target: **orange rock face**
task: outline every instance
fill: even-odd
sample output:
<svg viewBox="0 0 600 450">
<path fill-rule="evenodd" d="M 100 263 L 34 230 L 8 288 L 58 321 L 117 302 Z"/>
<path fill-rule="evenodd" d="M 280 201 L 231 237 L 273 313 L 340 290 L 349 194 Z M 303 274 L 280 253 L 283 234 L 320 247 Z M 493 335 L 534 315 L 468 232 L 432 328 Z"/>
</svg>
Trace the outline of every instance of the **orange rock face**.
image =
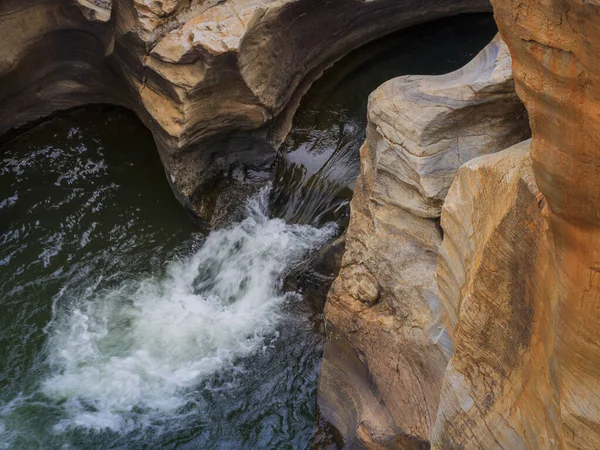
<svg viewBox="0 0 600 450">
<path fill-rule="evenodd" d="M 462 167 L 445 200 L 441 222 L 444 234 L 436 273 L 444 328 L 455 347 L 444 374 L 439 398 L 434 392 L 436 384 L 430 382 L 429 410 L 412 410 L 412 424 L 426 423 L 427 411 L 433 424 L 429 431 L 426 425 L 409 427 L 414 435 L 440 449 L 469 448 L 496 449 L 600 448 L 600 207 L 600 12 L 600 1 L 525 1 L 493 0 L 497 22 L 511 52 L 516 89 L 528 111 L 533 135 L 531 143 L 525 142 L 502 152 L 472 160 Z M 346 337 L 359 343 L 355 366 L 362 362 L 378 390 L 370 393 L 390 409 L 396 392 L 411 392 L 409 372 L 382 375 L 384 364 L 419 348 L 417 340 L 393 342 L 385 336 L 393 334 L 382 320 L 366 334 L 365 311 L 375 311 L 366 304 L 349 309 L 346 320 L 354 325 Z M 371 278 L 349 273 L 345 265 L 329 296 L 328 318 L 340 304 L 360 305 L 347 300 L 347 296 L 385 305 L 386 293 L 370 290 Z M 358 412 L 362 427 L 371 433 L 362 442 L 381 441 L 378 431 L 386 426 L 386 417 L 378 418 L 368 397 L 369 387 L 364 386 L 351 405 L 340 394 L 330 402 L 349 411 L 359 403 L 365 408 Z M 345 262 L 349 263 L 353 250 L 358 262 L 369 263 L 364 251 L 376 254 L 377 265 L 386 260 L 370 245 L 354 249 L 351 238 Z M 384 236 L 373 231 L 365 234 L 386 249 L 403 242 L 401 236 Z M 365 376 L 355 369 L 338 391 L 353 394 L 349 387 Z M 409 318 L 417 314 L 414 292 L 403 301 Z M 340 322 L 332 320 L 336 327 L 332 336 L 335 350 L 343 347 Z M 326 353 L 323 368 L 325 376 L 333 372 L 328 365 L 336 360 Z M 389 348 L 388 356 L 367 350 Z M 356 207 L 348 235 L 359 218 Z M 356 283 L 356 290 L 344 289 L 343 283 Z M 360 184 L 353 206 L 360 201 Z M 438 410 L 431 419 L 432 405 Z M 440 367 L 425 363 L 422 367 Z"/>
<path fill-rule="evenodd" d="M 600 1 L 526 1 L 492 0 L 499 29 L 511 52 L 516 89 L 528 110 L 532 131 L 531 153 L 532 171 L 530 175 L 524 160 L 516 166 L 491 158 L 486 167 L 485 158 L 467 164 L 448 196 L 442 219 L 445 234 L 438 271 L 438 282 L 450 329 L 454 327 L 455 350 L 446 372 L 432 442 L 435 448 L 557 448 L 600 449 L 600 219 L 598 204 L 600 196 Z M 538 186 L 544 202 L 536 201 Z"/>
<path fill-rule="evenodd" d="M 361 169 L 351 206 L 351 216 L 341 270 L 329 293 L 325 309 L 327 339 L 322 367 L 318 398 L 322 414 L 339 430 L 349 448 L 425 448 L 438 411 L 438 402 L 447 364 L 452 352 L 451 329 L 442 325 L 443 305 L 440 301 L 435 275 L 442 236 L 436 219 L 447 191 L 461 164 L 477 156 L 496 152 L 529 137 L 528 121 L 522 104 L 515 94 L 510 69 L 511 62 L 505 44 L 497 37 L 471 62 L 460 70 L 447 75 L 400 77 L 389 81 L 372 93 L 369 100 L 367 140 L 361 151 Z"/>
<path fill-rule="evenodd" d="M 555 252 L 552 258 L 548 303 L 557 301 L 557 310 L 554 318 L 559 386 L 558 392 L 565 445 L 576 448 L 600 448 L 600 207 L 600 68 L 600 2 L 579 0 L 567 1 L 523 1 L 493 0 L 497 22 L 514 58 L 514 73 L 517 91 L 529 111 L 533 135 L 531 150 L 536 181 L 548 204 L 548 221 Z"/>
<path fill-rule="evenodd" d="M 559 448 L 562 443 L 562 427 L 560 422 L 554 328 L 555 302 L 549 301 L 552 292 L 549 284 L 552 248 L 546 234 L 547 223 L 543 216 L 544 200 L 534 180 L 529 151 L 529 142 L 524 142 L 502 152 L 470 161 L 461 168 L 447 198 L 442 217 L 442 225 L 445 233 L 438 265 L 438 283 L 441 299 L 448 317 L 447 327 L 454 332 L 455 350 L 446 370 L 436 422 L 431 438 L 433 446 L 440 449 L 461 448 L 493 449 L 498 448 Z"/>
</svg>

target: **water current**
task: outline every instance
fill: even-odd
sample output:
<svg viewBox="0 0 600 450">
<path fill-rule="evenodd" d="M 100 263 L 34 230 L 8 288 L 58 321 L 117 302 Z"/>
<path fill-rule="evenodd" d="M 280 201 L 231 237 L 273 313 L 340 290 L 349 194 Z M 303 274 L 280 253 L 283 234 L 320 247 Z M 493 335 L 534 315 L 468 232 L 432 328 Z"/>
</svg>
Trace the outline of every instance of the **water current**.
<svg viewBox="0 0 600 450">
<path fill-rule="evenodd" d="M 273 182 L 247 201 L 245 220 L 205 234 L 194 228 L 172 195 L 150 135 L 131 113 L 106 106 L 73 111 L 45 122 L 0 146 L 0 448 L 148 448 L 233 449 L 321 447 L 328 438 L 317 433 L 316 390 L 323 342 L 321 314 L 303 299 L 302 292 L 287 289 L 283 279 L 346 227 L 349 202 L 359 166 L 358 150 L 365 136 L 367 95 L 385 80 L 407 73 L 442 73 L 462 66 L 490 40 L 496 30 L 489 15 L 471 15 L 440 21 L 400 32 L 359 49 L 326 72 L 303 100 L 292 130 L 273 168 Z"/>
</svg>

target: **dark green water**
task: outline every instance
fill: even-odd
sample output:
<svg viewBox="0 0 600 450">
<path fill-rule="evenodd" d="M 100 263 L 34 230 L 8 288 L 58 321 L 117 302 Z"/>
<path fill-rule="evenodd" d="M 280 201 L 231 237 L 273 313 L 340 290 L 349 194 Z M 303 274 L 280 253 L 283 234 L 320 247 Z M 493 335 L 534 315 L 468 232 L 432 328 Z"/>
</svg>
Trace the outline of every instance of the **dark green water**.
<svg viewBox="0 0 600 450">
<path fill-rule="evenodd" d="M 0 147 L 0 448 L 308 448 L 317 430 L 315 400 L 322 345 L 319 314 L 297 294 L 282 292 L 282 278 L 345 226 L 351 192 L 358 170 L 358 150 L 365 136 L 367 95 L 385 80 L 408 73 L 442 73 L 461 67 L 491 39 L 496 29 L 490 16 L 478 15 L 445 20 L 405 31 L 366 46 L 344 59 L 317 82 L 304 100 L 274 168 L 274 189 L 249 203 L 246 221 L 206 237 L 193 228 L 169 189 L 150 134 L 130 113 L 108 108 L 83 109 L 49 121 Z M 337 230 L 326 223 L 338 222 Z"/>
<path fill-rule="evenodd" d="M 475 56 L 496 34 L 496 26 L 490 14 L 460 16 L 437 21 L 405 30 L 366 45 L 339 62 L 315 83 L 303 100 L 295 118 L 292 132 L 282 147 L 275 169 L 275 202 L 278 214 L 287 220 L 319 225 L 332 220 L 346 227 L 352 191 L 359 171 L 359 150 L 364 141 L 367 121 L 367 104 L 369 94 L 386 81 L 401 75 L 418 74 L 432 75 L 448 73 L 461 67 Z"/>
</svg>

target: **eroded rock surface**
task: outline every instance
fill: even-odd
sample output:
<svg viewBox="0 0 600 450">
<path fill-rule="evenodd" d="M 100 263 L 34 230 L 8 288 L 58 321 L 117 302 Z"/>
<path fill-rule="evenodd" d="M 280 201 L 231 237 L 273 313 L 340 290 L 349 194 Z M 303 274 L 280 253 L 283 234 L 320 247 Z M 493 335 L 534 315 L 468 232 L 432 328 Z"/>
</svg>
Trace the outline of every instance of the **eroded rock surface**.
<svg viewBox="0 0 600 450">
<path fill-rule="evenodd" d="M 377 204 L 370 199 L 376 173 L 374 153 L 368 142 L 361 150 L 361 175 L 357 183 L 351 209 L 351 217 L 341 271 L 330 290 L 325 309 L 327 340 L 319 388 L 319 404 L 323 415 L 335 425 L 350 443 L 357 439 L 365 445 L 371 440 L 393 447 L 398 434 L 404 434 L 424 441 L 435 414 L 443 372 L 451 352 L 451 345 L 439 321 L 441 310 L 434 278 L 438 247 L 441 242 L 441 233 L 435 221 L 416 217 L 403 209 L 387 204 Z"/>
<path fill-rule="evenodd" d="M 373 448 L 381 445 L 391 448 L 401 446 L 399 439 L 409 438 L 416 447 L 426 445 L 436 417 L 443 376 L 453 348 L 451 336 L 442 321 L 442 311 L 435 276 L 442 233 L 436 218 L 445 195 L 459 166 L 475 156 L 498 151 L 523 139 L 529 134 L 526 115 L 512 88 L 510 58 L 501 40 L 497 38 L 466 67 L 452 74 L 436 77 L 401 77 L 385 84 L 371 95 L 369 105 L 369 123 L 366 142 L 361 150 L 361 170 L 351 207 L 351 217 L 341 271 L 330 291 L 325 309 L 328 337 L 319 385 L 319 404 L 323 414 L 337 427 L 350 445 L 358 444 Z"/>
<path fill-rule="evenodd" d="M 276 148 L 287 132 L 291 118 L 303 93 L 325 68 L 357 46 L 397 29 L 448 15 L 489 10 L 488 0 L 336 0 L 325 2 L 316 0 L 4 0 L 0 6 L 0 29 L 4 30 L 0 48 L 0 133 L 60 110 L 90 103 L 113 103 L 133 109 L 152 131 L 169 178 L 179 199 L 191 210 L 203 212 L 202 195 L 213 188 L 218 174 L 240 171 L 243 182 L 254 183 L 253 172 L 269 164 L 262 156 L 256 157 L 253 144 L 241 148 L 231 143 L 232 133 L 251 133 Z"/>
<path fill-rule="evenodd" d="M 442 302 L 449 318 L 446 326 L 454 331 L 455 350 L 446 371 L 436 423 L 432 435 L 433 447 L 441 449 L 456 448 L 500 449 L 505 448 L 561 448 L 563 444 L 558 397 L 557 359 L 554 344 L 554 320 L 557 304 L 551 300 L 551 245 L 546 234 L 547 224 L 543 214 L 544 200 L 535 183 L 527 141 L 504 151 L 472 160 L 461 168 L 446 200 L 442 217 L 444 236 L 438 269 L 438 280 Z"/>
<path fill-rule="evenodd" d="M 389 183 L 385 183 L 386 174 L 382 174 L 379 191 L 392 189 L 396 186 L 402 186 L 389 194 L 389 200 L 417 216 L 430 218 L 439 217 L 444 199 L 459 167 L 472 158 L 502 150 L 529 137 L 530 131 L 524 106 L 515 93 L 510 56 L 506 45 L 498 35 L 477 57 L 460 70 L 442 76 L 419 76 L 411 75 L 394 79 L 386 83 L 374 92 L 369 114 L 373 124 L 381 130 L 380 157 L 389 160 L 383 163 L 392 169 L 386 176 L 391 179 Z"/>
<path fill-rule="evenodd" d="M 599 133 L 600 59 L 596 50 L 600 42 L 600 3 L 583 1 L 555 2 L 493 0 L 498 26 L 513 55 L 516 90 L 529 111 L 532 130 L 531 155 L 534 178 L 545 203 L 541 220 L 529 169 L 517 178 L 514 170 L 490 169 L 491 164 L 469 167 L 449 196 L 445 228 L 447 256 L 440 268 L 440 286 L 455 318 L 456 350 L 447 372 L 434 440 L 439 448 L 559 448 L 600 449 L 600 275 L 600 215 L 598 205 L 600 190 L 600 137 Z M 523 180 L 509 189 L 505 183 L 510 180 Z M 513 198 L 511 208 L 505 209 L 506 198 Z M 470 200 L 465 193 L 468 187 L 474 191 Z M 492 175 L 482 177 L 484 170 Z"/>
</svg>

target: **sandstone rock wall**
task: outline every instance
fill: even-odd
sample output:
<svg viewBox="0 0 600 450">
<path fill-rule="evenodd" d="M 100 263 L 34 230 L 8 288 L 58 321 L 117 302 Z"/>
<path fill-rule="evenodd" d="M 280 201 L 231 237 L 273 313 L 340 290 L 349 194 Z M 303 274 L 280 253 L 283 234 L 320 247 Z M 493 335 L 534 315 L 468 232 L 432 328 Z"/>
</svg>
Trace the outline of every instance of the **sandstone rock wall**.
<svg viewBox="0 0 600 450">
<path fill-rule="evenodd" d="M 456 448 L 513 449 L 536 448 L 551 449 L 563 447 L 563 434 L 561 430 L 554 329 L 556 303 L 551 300 L 551 265 L 552 243 L 547 240 L 547 224 L 543 214 L 545 202 L 535 183 L 527 141 L 504 151 L 472 160 L 461 168 L 446 200 L 442 217 L 444 236 L 438 268 L 438 280 L 441 298 L 446 310 L 458 316 L 455 331 L 455 350 L 445 374 L 437 418 L 431 438 L 434 448 L 445 449 Z"/>
<path fill-rule="evenodd" d="M 502 150 L 530 136 L 526 112 L 515 92 L 508 49 L 498 35 L 479 55 L 463 68 L 447 75 L 435 76 L 405 76 L 388 81 L 372 94 L 369 115 L 371 121 L 383 137 L 377 141 L 379 158 L 390 172 L 380 174 L 375 195 L 387 196 L 387 200 L 419 217 L 430 218 L 440 217 L 444 199 L 459 167 L 474 157 Z"/>
<path fill-rule="evenodd" d="M 265 141 L 276 147 L 286 134 L 293 114 L 303 93 L 325 68 L 357 46 L 397 29 L 448 15 L 489 10 L 489 0 L 334 0 L 325 2 L 314 0 L 5 0 L 0 5 L 0 27 L 3 37 L 0 43 L 0 133 L 60 110 L 90 103 L 113 103 L 133 109 L 153 132 L 169 178 L 179 199 L 191 210 L 202 211 L 202 196 L 218 173 L 230 171 L 232 165 L 258 167 L 269 163 Z M 259 142 L 247 139 L 249 133 L 255 134 Z"/>
<path fill-rule="evenodd" d="M 459 167 L 475 156 L 498 151 L 529 137 L 528 118 L 514 91 L 510 67 L 510 57 L 502 40 L 497 37 L 466 67 L 454 73 L 436 77 L 412 76 L 390 80 L 370 96 L 367 140 L 361 151 L 361 170 L 351 207 L 351 217 L 341 271 L 330 291 L 325 309 L 327 338 L 319 389 L 319 405 L 324 416 L 338 428 L 349 445 L 396 448 L 409 445 L 406 438 L 415 446 L 425 446 L 436 418 L 444 373 L 453 349 L 453 327 L 445 324 L 435 276 L 442 233 L 436 218 L 446 193 Z"/>
<path fill-rule="evenodd" d="M 536 181 L 548 204 L 549 229 L 555 252 L 551 258 L 552 279 L 549 287 L 551 295 L 546 301 L 556 301 L 555 331 L 560 401 L 560 413 L 566 445 L 572 448 L 592 449 L 600 447 L 600 305 L 600 279 L 598 270 L 600 258 L 600 209 L 598 205 L 600 190 L 600 120 L 598 115 L 600 92 L 600 58 L 597 51 L 600 40 L 600 4 L 596 1 L 573 0 L 568 2 L 524 1 L 518 5 L 508 1 L 494 1 L 497 21 L 516 59 L 514 68 L 518 92 L 530 112 L 533 135 L 531 150 Z"/>
<path fill-rule="evenodd" d="M 600 219 L 598 204 L 600 185 L 600 145 L 598 103 L 600 96 L 600 59 L 597 52 L 600 36 L 600 3 L 593 1 L 523 1 L 493 0 L 496 20 L 513 56 L 516 88 L 530 115 L 532 131 L 531 151 L 532 175 L 524 166 L 489 160 L 466 168 L 449 195 L 443 218 L 446 233 L 439 273 L 440 286 L 458 316 L 455 352 L 447 371 L 433 439 L 438 448 L 561 448 L 600 449 L 600 277 Z M 512 199 L 510 208 L 506 209 L 506 199 Z M 520 180 L 518 189 L 513 180 Z"/>
<path fill-rule="evenodd" d="M 600 279 L 600 215 L 597 210 L 600 186 L 600 145 L 598 103 L 600 96 L 600 60 L 596 51 L 600 37 L 600 4 L 596 2 L 519 1 L 493 0 L 496 20 L 512 54 L 516 90 L 528 110 L 533 139 L 505 151 L 471 160 L 462 167 L 445 200 L 441 223 L 444 233 L 437 270 L 437 280 L 443 312 L 442 320 L 455 348 L 445 372 L 435 422 L 428 436 L 434 448 L 600 449 Z M 422 206 L 425 189 L 419 189 L 418 204 Z M 400 165 L 405 160 L 399 155 L 395 161 Z M 394 350 L 407 355 L 403 347 Z"/>
</svg>

